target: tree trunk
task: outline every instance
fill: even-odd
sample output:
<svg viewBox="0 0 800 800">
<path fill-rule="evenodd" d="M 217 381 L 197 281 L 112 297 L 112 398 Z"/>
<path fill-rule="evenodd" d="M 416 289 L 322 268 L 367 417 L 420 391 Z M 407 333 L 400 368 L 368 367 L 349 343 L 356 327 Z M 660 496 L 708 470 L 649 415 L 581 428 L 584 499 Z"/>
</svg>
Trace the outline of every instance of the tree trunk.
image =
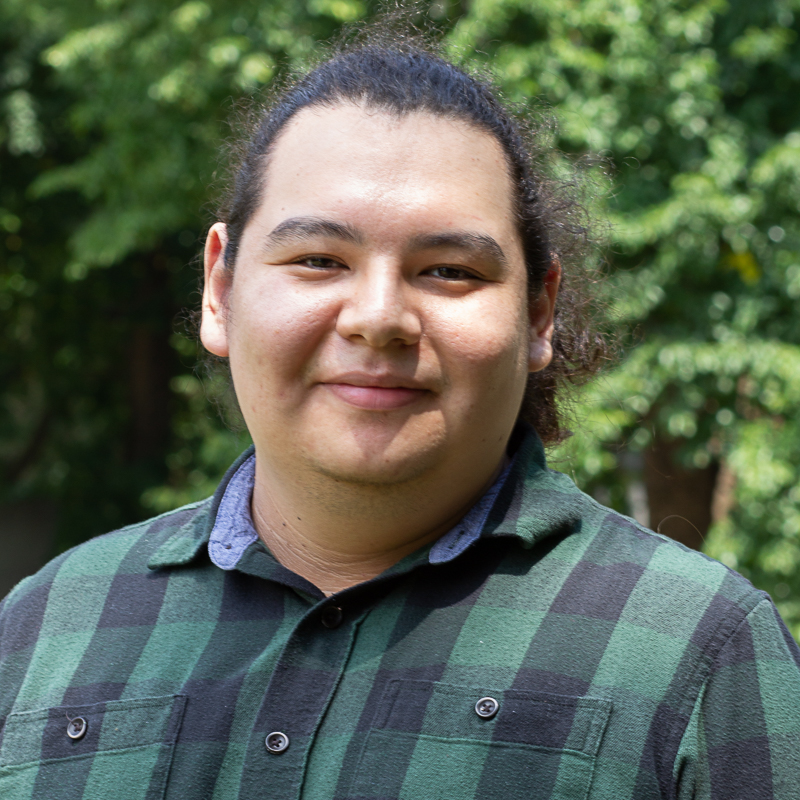
<svg viewBox="0 0 800 800">
<path fill-rule="evenodd" d="M 682 442 L 676 440 L 668 441 L 659 438 L 644 452 L 643 477 L 647 492 L 651 528 L 695 549 L 700 549 L 711 524 L 719 471 L 719 465 L 716 461 L 704 468 L 686 468 L 678 462 L 677 454 Z"/>
<path fill-rule="evenodd" d="M 167 446 L 170 434 L 170 409 L 171 395 L 169 385 L 172 372 L 173 355 L 169 342 L 173 312 L 171 306 L 166 271 L 156 254 L 143 263 L 144 276 L 139 285 L 133 313 L 135 321 L 132 327 L 129 348 L 129 401 L 131 414 L 129 448 L 129 458 L 133 461 L 147 460 L 162 456 Z"/>
</svg>

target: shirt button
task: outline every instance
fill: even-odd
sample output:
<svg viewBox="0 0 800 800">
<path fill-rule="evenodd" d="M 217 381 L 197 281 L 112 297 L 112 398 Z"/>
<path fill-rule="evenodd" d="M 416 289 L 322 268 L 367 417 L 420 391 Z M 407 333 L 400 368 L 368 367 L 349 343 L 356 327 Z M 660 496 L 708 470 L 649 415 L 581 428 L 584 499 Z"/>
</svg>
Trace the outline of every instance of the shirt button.
<svg viewBox="0 0 800 800">
<path fill-rule="evenodd" d="M 341 624 L 343 617 L 343 613 L 341 608 L 334 606 L 328 606 L 322 610 L 321 619 L 322 624 L 327 628 L 332 629 L 336 628 Z"/>
<path fill-rule="evenodd" d="M 68 737 L 74 740 L 79 740 L 84 737 L 88 729 L 88 723 L 83 717 L 77 717 L 68 721 L 67 732 Z"/>
<path fill-rule="evenodd" d="M 285 733 L 279 732 L 272 732 L 266 736 L 265 744 L 268 751 L 276 754 L 284 752 L 289 747 L 289 738 Z"/>
<path fill-rule="evenodd" d="M 489 697 L 484 697 L 477 701 L 475 707 L 475 711 L 478 716 L 484 719 L 491 719 L 496 715 L 499 708 L 499 703 L 495 698 Z"/>
</svg>

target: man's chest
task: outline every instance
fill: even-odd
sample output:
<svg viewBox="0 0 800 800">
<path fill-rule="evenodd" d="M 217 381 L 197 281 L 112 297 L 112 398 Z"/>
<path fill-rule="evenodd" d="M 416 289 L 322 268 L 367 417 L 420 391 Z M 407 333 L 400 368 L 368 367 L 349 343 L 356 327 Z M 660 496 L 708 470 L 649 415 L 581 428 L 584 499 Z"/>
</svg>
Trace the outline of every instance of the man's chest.
<svg viewBox="0 0 800 800">
<path fill-rule="evenodd" d="M 657 789 L 656 776 L 641 768 L 649 737 L 681 653 L 670 638 L 659 640 L 651 629 L 612 618 L 608 598 L 563 598 L 565 570 L 553 561 L 514 576 L 511 564 L 496 563 L 472 569 L 420 572 L 376 593 L 350 593 L 317 603 L 285 586 L 232 572 L 219 582 L 200 570 L 173 573 L 166 580 L 156 614 L 144 604 L 139 612 L 100 616 L 71 675 L 32 678 L 18 701 L 28 709 L 40 708 L 48 696 L 53 702 L 41 718 L 18 714 L 11 776 L 18 797 L 242 798 L 273 796 L 326 800 L 337 798 L 513 798 L 585 797 L 592 785 L 618 798 Z M 85 719 L 89 733 L 72 740 L 66 727 L 74 718 Z"/>
</svg>

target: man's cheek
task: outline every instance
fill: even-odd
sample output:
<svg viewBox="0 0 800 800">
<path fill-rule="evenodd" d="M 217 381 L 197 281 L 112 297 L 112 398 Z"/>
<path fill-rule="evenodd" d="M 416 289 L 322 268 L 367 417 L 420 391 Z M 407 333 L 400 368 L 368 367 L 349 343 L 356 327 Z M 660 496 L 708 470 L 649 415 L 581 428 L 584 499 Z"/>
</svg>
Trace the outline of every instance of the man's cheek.
<svg viewBox="0 0 800 800">
<path fill-rule="evenodd" d="M 515 330 L 498 330 L 484 323 L 479 322 L 469 326 L 462 326 L 452 338 L 451 343 L 455 365 L 467 373 L 508 373 L 509 366 L 517 363 L 525 344 L 524 338 Z"/>
<path fill-rule="evenodd" d="M 241 323 L 234 335 L 233 350 L 254 369 L 281 372 L 289 365 L 298 365 L 298 360 L 312 348 L 315 331 L 313 322 L 305 319 L 305 315 L 277 297 L 268 307 L 266 303 L 251 306 L 246 314 L 240 314 L 238 318 Z"/>
</svg>

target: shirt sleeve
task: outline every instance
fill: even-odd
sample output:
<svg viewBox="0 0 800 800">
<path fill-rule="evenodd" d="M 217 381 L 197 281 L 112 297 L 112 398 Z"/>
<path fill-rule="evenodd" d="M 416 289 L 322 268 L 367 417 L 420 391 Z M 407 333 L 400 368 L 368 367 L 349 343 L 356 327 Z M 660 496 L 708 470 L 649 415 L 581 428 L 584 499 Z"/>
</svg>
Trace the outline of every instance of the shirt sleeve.
<svg viewBox="0 0 800 800">
<path fill-rule="evenodd" d="M 745 618 L 722 648 L 712 664 L 710 672 L 696 703 L 680 747 L 675 765 L 676 797 L 682 800 L 794 800 L 800 796 L 800 651 L 771 601 L 764 598 Z"/>
</svg>

